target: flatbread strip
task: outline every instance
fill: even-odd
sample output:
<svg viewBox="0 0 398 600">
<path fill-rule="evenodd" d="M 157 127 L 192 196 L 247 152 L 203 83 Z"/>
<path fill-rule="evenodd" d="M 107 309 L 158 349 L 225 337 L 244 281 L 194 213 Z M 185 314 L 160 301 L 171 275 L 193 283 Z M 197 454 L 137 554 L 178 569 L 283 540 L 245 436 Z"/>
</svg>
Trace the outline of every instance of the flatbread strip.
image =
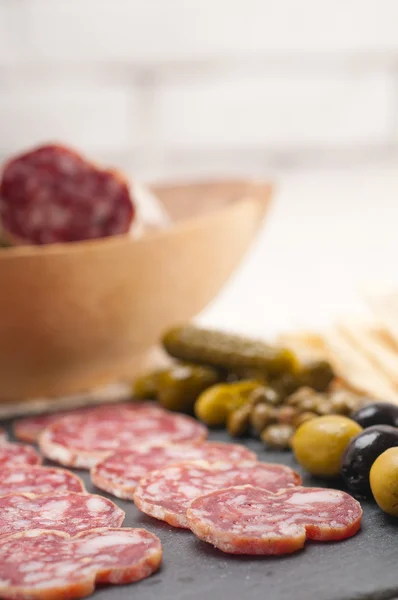
<svg viewBox="0 0 398 600">
<path fill-rule="evenodd" d="M 322 333 L 305 332 L 294 332 L 290 334 L 283 334 L 278 340 L 294 350 L 303 360 L 314 359 L 324 359 L 329 361 L 343 386 L 361 394 L 380 400 L 387 400 L 398 404 L 398 391 L 389 377 L 376 363 L 375 358 L 371 359 L 362 349 L 362 345 L 358 345 L 358 340 L 354 340 L 345 331 L 338 327 L 334 327 Z M 372 334 L 375 339 L 383 340 L 383 336 L 379 332 Z"/>
<path fill-rule="evenodd" d="M 336 327 L 341 334 L 357 348 L 374 364 L 375 368 L 382 372 L 391 382 L 394 387 L 398 389 L 398 352 L 388 340 L 386 334 L 382 335 L 380 330 L 365 323 L 358 322 L 347 318 L 336 323 Z"/>
<path fill-rule="evenodd" d="M 325 339 L 328 345 L 330 359 L 338 375 L 354 389 L 360 393 L 364 394 L 379 400 L 389 401 L 398 404 L 398 393 L 392 384 L 390 379 L 364 354 L 362 350 L 354 344 L 335 328 L 328 331 L 325 335 Z"/>
</svg>

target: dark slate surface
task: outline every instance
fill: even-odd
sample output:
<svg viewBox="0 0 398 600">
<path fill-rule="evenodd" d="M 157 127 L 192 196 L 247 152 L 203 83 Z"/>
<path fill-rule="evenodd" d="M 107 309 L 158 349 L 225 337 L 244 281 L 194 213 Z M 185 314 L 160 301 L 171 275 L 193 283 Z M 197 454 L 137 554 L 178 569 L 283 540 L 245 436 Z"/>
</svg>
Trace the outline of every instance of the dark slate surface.
<svg viewBox="0 0 398 600">
<path fill-rule="evenodd" d="M 163 566 L 159 572 L 145 581 L 128 586 L 104 588 L 96 591 L 94 600 L 130 600 L 134 597 L 140 600 L 258 600 L 390 600 L 398 598 L 398 521 L 387 517 L 371 502 L 362 503 L 364 513 L 362 529 L 354 538 L 338 543 L 308 543 L 304 550 L 288 557 L 274 558 L 264 558 L 238 557 L 227 555 L 198 540 L 188 531 L 179 530 L 140 514 L 132 503 L 119 500 L 108 496 L 126 511 L 125 526 L 145 528 L 159 536 L 163 545 Z M 248 440 L 247 445 L 258 453 L 261 461 L 284 463 L 299 470 L 290 453 L 265 452 L 258 441 Z M 316 480 L 302 473 L 305 485 L 326 485 L 324 481 Z M 228 441 L 225 432 L 214 432 L 210 438 L 215 440 Z M 85 479 L 89 492 L 99 491 L 91 486 L 87 473 L 75 471 Z"/>
</svg>

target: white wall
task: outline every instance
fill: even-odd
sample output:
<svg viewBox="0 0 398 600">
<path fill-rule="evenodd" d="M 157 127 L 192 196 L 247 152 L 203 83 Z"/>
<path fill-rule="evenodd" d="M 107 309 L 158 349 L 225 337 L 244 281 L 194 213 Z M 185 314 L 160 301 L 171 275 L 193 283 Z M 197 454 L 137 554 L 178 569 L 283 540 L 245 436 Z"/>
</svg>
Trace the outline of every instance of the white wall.
<svg viewBox="0 0 398 600">
<path fill-rule="evenodd" d="M 34 143 L 50 139 L 60 139 L 145 176 L 199 172 L 251 171 L 257 173 L 302 166 L 344 166 L 394 163 L 398 156 L 398 0 L 0 0 L 0 157 Z"/>
</svg>

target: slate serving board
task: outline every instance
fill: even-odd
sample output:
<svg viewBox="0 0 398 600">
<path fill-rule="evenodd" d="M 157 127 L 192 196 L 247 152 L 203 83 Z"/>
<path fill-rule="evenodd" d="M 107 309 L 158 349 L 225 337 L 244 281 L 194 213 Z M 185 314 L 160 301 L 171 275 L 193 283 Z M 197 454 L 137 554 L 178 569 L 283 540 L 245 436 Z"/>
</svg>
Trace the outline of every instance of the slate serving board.
<svg viewBox="0 0 398 600">
<path fill-rule="evenodd" d="M 130 600 L 134 598 L 141 600 L 301 600 L 392 600 L 398 598 L 398 521 L 386 516 L 371 502 L 362 502 L 364 513 L 362 529 L 355 537 L 340 543 L 308 543 L 304 550 L 290 556 L 279 558 L 243 557 L 227 555 L 198 540 L 188 531 L 175 529 L 139 513 L 132 503 L 116 499 L 94 488 L 91 484 L 87 472 L 75 471 L 85 480 L 88 491 L 104 494 L 120 505 L 126 512 L 125 526 L 146 528 L 160 537 L 163 547 L 163 566 L 159 572 L 143 582 L 126 586 L 102 588 L 96 591 L 93 600 Z M 312 478 L 300 471 L 293 459 L 291 453 L 267 452 L 257 440 L 246 440 L 246 445 L 257 453 L 261 461 L 284 463 L 301 472 L 305 485 L 326 486 L 326 482 Z M 212 432 L 210 439 L 222 441 L 231 441 L 225 432 Z M 3 421 L 2 425 L 11 432 L 11 421 Z"/>
</svg>

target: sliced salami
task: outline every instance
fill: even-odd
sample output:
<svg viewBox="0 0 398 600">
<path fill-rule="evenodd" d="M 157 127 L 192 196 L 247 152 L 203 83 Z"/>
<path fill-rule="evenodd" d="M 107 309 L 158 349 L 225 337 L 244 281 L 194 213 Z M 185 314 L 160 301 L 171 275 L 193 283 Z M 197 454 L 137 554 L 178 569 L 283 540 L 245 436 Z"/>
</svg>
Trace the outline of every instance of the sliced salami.
<svg viewBox="0 0 398 600">
<path fill-rule="evenodd" d="M 32 443 L 36 443 L 43 430 L 48 426 L 66 416 L 83 415 L 89 416 L 94 419 L 97 414 L 101 419 L 106 415 L 113 417 L 121 411 L 127 410 L 129 411 L 133 410 L 158 411 L 162 411 L 161 407 L 147 402 L 122 402 L 104 405 L 79 408 L 68 411 L 61 411 L 56 413 L 36 415 L 16 420 L 13 425 L 14 436 L 21 441 Z"/>
<path fill-rule="evenodd" d="M 77 599 L 85 597 L 94 592 L 96 584 L 105 584 L 120 585 L 139 581 L 149 576 L 159 568 L 162 557 L 161 541 L 153 534 L 143 529 L 122 528 L 124 529 L 98 529 L 84 532 L 74 537 L 62 532 L 34 530 L 16 534 L 0 540 L 0 597 L 6 599 L 31 600 L 47 600 Z"/>
<path fill-rule="evenodd" d="M 187 516 L 189 527 L 197 537 L 228 553 L 239 554 L 273 555 L 288 554 L 303 548 L 306 539 L 324 542 L 341 540 L 354 535 L 360 528 L 362 513 L 361 505 L 345 492 L 330 489 L 298 487 L 279 491 L 275 493 L 248 485 L 232 487 L 210 493 L 193 500 L 187 512 Z"/>
<path fill-rule="evenodd" d="M 110 236 L 129 232 L 135 215 L 135 211 L 128 184 L 120 174 L 109 170 L 100 170 L 75 152 L 58 145 L 46 145 L 11 159 L 5 166 L 0 187 L 0 214 L 4 238 L 11 243 L 45 244 L 85 240 Z"/>
<path fill-rule="evenodd" d="M 277 464 L 268 464 L 251 461 L 245 461 L 233 464 L 225 463 L 210 464 L 204 461 L 175 464 L 153 472 L 139 482 L 134 494 L 134 501 L 138 509 L 151 516 L 164 521 L 176 527 L 189 528 L 186 513 L 187 509 L 193 499 L 209 492 L 229 486 L 250 484 L 274 492 L 280 489 L 300 485 L 301 477 L 289 467 Z"/>
<path fill-rule="evenodd" d="M 71 535 L 75 535 L 81 531 L 98 527 L 118 527 L 122 525 L 125 514 L 121 509 L 108 499 L 95 495 L 69 492 L 40 495 L 15 493 L 0 497 L 0 537 L 29 529 L 50 529 L 63 531 Z"/>
<path fill-rule="evenodd" d="M 40 450 L 48 458 L 66 466 L 73 466 L 79 468 L 90 468 L 110 453 L 117 450 L 131 448 L 139 444 L 150 445 L 154 443 L 177 442 L 201 443 L 208 435 L 207 429 L 192 418 L 156 409 L 151 410 L 121 411 L 112 417 L 108 414 L 102 417 L 98 414 L 94 419 L 88 418 L 84 415 L 65 417 L 46 428 L 40 436 L 39 441 Z"/>
<path fill-rule="evenodd" d="M 66 492 L 85 493 L 86 491 L 83 481 L 76 475 L 64 469 L 50 467 L 36 466 L 25 466 L 23 467 L 15 466 L 11 468 L 4 468 L 0 469 L 0 496 L 12 493 L 19 493 L 48 494 L 59 492 Z"/>
<path fill-rule="evenodd" d="M 41 457 L 32 446 L 9 442 L 11 443 L 4 443 L 0 444 L 0 467 L 4 468 L 13 466 L 34 465 L 38 465 L 42 463 L 42 459 Z"/>
<path fill-rule="evenodd" d="M 257 456 L 243 445 L 215 442 L 205 442 L 199 445 L 170 444 L 161 446 L 139 447 L 129 450 L 120 450 L 105 458 L 94 466 L 91 471 L 91 481 L 97 487 L 119 498 L 132 500 L 135 489 L 140 479 L 152 471 L 177 462 L 203 460 L 212 463 L 221 461 L 236 462 L 247 460 L 256 460 Z"/>
</svg>

